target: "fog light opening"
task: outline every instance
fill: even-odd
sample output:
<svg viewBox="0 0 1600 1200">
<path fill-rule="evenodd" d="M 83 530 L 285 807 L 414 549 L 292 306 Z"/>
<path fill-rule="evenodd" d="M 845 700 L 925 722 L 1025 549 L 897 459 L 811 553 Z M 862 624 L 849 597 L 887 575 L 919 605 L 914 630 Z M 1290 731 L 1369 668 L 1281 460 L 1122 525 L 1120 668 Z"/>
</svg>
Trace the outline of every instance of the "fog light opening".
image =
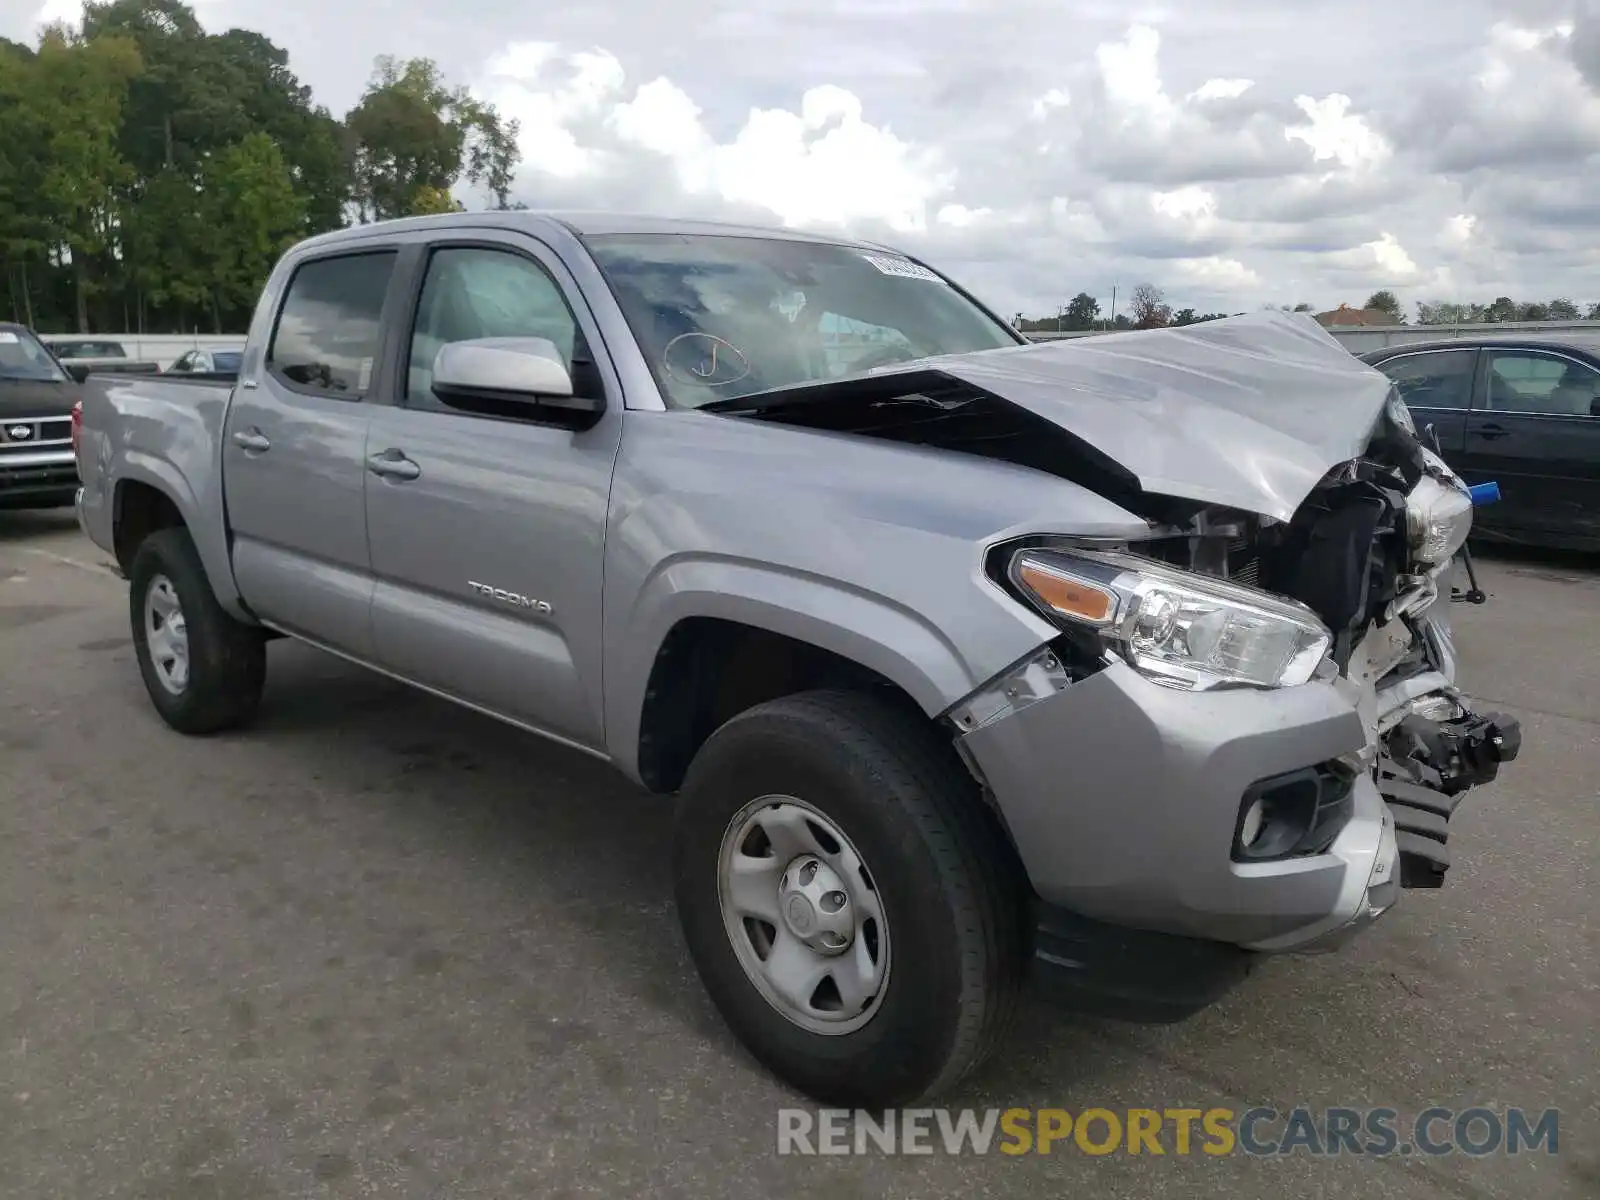
<svg viewBox="0 0 1600 1200">
<path fill-rule="evenodd" d="M 1330 763 L 1260 780 L 1246 791 L 1241 801 L 1233 855 L 1236 861 L 1259 862 L 1321 852 L 1329 846 L 1353 814 L 1353 773 Z"/>
</svg>

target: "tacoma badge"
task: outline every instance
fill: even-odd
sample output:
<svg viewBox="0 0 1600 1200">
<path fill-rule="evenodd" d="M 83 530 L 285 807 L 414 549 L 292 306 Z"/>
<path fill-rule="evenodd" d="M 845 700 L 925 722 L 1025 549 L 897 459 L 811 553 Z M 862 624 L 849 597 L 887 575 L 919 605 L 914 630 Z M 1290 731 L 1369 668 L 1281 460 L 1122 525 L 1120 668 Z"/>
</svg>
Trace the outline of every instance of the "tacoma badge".
<svg viewBox="0 0 1600 1200">
<path fill-rule="evenodd" d="M 531 598 L 521 594 L 470 580 L 468 585 L 479 594 L 518 607 L 530 609 L 546 615 L 552 613 L 552 607 L 548 602 Z"/>
</svg>

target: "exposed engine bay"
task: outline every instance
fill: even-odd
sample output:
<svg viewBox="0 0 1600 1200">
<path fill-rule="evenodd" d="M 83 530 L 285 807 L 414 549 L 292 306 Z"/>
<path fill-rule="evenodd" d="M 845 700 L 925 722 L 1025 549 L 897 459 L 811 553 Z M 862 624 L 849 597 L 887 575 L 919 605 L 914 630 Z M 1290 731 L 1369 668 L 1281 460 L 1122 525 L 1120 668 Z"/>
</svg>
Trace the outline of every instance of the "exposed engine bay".
<svg viewBox="0 0 1600 1200">
<path fill-rule="evenodd" d="M 1492 780 L 1521 747 L 1517 721 L 1499 713 L 1475 714 L 1457 688 L 1455 658 L 1447 616 L 1451 565 L 1470 528 L 1472 501 L 1463 482 L 1419 441 L 1405 408 L 1380 376 L 1345 378 L 1336 392 L 1327 378 L 1368 371 L 1335 345 L 1336 358 L 1306 378 L 1330 389 L 1330 411 L 1348 394 L 1370 405 L 1363 430 L 1336 429 L 1327 414 L 1303 403 L 1282 417 L 1261 403 L 1261 386 L 1232 367 L 1231 379 L 1191 365 L 1166 343 L 1159 358 L 1141 358 L 1138 370 L 1179 375 L 1194 402 L 1195 460 L 1189 496 L 1225 493 L 1236 503 L 1212 503 L 1149 486 L 1158 472 L 1185 468 L 1186 429 L 1139 431 L 1141 389 L 1111 390 L 1093 356 L 1030 346 L 1027 370 L 993 364 L 1012 351 L 929 362 L 904 369 L 743 397 L 714 408 L 735 415 L 991 457 L 1059 475 L 1106 497 L 1150 523 L 1149 540 L 1104 548 L 1299 602 L 1319 618 L 1332 636 L 1320 671 L 1347 693 L 1369 733 L 1364 751 L 1327 771 L 1371 771 L 1394 816 L 1403 887 L 1438 887 L 1449 865 L 1448 822 L 1466 789 Z M 1251 442 L 1242 444 L 1235 477 L 1218 427 L 1237 438 L 1254 434 L 1276 453 L 1250 463 Z M 1068 624 L 1064 637 L 1085 664 L 1103 652 L 1096 631 Z M 1007 556 L 1021 546 L 1086 548 L 1081 540 L 1040 537 L 1001 547 Z M 1084 389 L 1057 412 L 1048 383 Z M 1324 827 L 1295 850 L 1312 854 L 1338 830 Z M 1295 482 L 1312 485 L 1292 508 L 1282 502 Z M 1008 568 L 990 564 L 998 583 Z M 1215 420 L 1198 424 L 1215 402 Z"/>
</svg>

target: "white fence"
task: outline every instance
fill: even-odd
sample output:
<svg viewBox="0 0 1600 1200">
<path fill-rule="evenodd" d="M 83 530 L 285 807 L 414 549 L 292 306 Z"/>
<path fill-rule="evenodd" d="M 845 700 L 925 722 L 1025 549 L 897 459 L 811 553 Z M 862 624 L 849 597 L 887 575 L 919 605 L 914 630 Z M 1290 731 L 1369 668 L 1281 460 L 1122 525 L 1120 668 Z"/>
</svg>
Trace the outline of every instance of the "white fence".
<svg viewBox="0 0 1600 1200">
<path fill-rule="evenodd" d="M 1600 341 L 1600 321 L 1568 321 L 1476 323 L 1455 325 L 1332 327 L 1327 331 L 1352 353 L 1357 355 L 1392 345 L 1469 336 L 1512 336 L 1530 334 L 1550 336 L 1572 336 L 1581 341 Z M 1092 336 L 1092 332 L 1070 331 L 1066 332 L 1040 331 L 1026 334 L 1033 341 L 1047 341 Z"/>
<path fill-rule="evenodd" d="M 1475 323 L 1455 325 L 1341 327 L 1328 330 L 1352 353 L 1360 354 L 1394 345 L 1471 336 L 1515 336 L 1533 334 L 1545 336 L 1571 336 L 1580 341 L 1600 340 L 1600 321 L 1571 321 Z"/>
<path fill-rule="evenodd" d="M 137 361 L 154 361 L 164 370 L 184 354 L 194 349 L 214 347 L 242 347 L 246 339 L 245 334 L 231 335 L 146 335 L 109 332 L 84 335 L 69 333 L 41 334 L 42 340 L 48 341 L 84 338 L 89 340 L 117 342 L 130 358 Z"/>
</svg>

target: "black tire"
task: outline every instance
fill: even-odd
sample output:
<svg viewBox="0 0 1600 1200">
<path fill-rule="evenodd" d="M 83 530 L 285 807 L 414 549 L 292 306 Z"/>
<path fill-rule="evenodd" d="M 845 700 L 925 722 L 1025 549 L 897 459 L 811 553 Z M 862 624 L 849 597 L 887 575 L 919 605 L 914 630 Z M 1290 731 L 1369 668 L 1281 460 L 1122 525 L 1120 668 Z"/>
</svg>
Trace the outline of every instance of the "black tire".
<svg viewBox="0 0 1600 1200">
<path fill-rule="evenodd" d="M 678 912 L 693 961 L 709 994 L 738 1039 L 768 1070 L 820 1103 L 848 1107 L 901 1107 L 948 1090 L 990 1055 L 1013 1018 L 1031 946 L 1025 876 L 1012 848 L 952 748 L 925 719 L 860 692 L 808 692 L 764 703 L 730 720 L 705 743 L 691 765 L 679 802 L 674 863 Z M 853 1033 L 812 1033 L 770 1004 L 745 973 L 724 924 L 719 895 L 719 850 L 731 820 L 751 801 L 768 794 L 797 796 L 827 816 L 861 853 L 885 913 L 891 947 L 888 979 L 875 1016 Z"/>
<path fill-rule="evenodd" d="M 259 706 L 266 670 L 265 636 L 261 628 L 241 623 L 224 611 L 216 599 L 189 534 L 183 528 L 166 528 L 149 535 L 136 550 L 129 573 L 130 620 L 140 672 L 155 709 L 170 727 L 188 735 L 206 735 L 239 727 L 251 721 Z M 147 639 L 145 605 L 152 584 L 160 578 L 168 580 L 182 607 L 188 642 L 188 679 L 180 691 L 169 690 L 157 671 Z"/>
</svg>

